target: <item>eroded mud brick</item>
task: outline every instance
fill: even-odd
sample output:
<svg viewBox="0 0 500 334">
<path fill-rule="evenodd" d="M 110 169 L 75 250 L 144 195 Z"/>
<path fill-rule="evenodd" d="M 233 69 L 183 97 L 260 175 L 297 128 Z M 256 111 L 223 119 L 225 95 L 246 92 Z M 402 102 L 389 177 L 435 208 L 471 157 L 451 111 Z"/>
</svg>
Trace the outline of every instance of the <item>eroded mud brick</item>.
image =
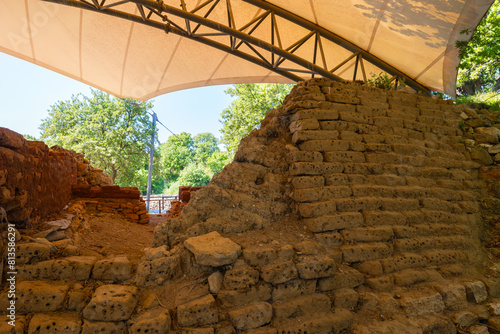
<svg viewBox="0 0 500 334">
<path fill-rule="evenodd" d="M 383 270 L 382 265 L 379 261 L 365 261 L 367 262 L 360 263 L 356 270 L 358 270 L 363 273 L 374 277 L 379 276 L 383 274 Z"/>
<path fill-rule="evenodd" d="M 423 237 L 411 239 L 394 239 L 394 247 L 397 252 L 402 252 L 410 253 L 414 252 L 416 253 L 430 249 L 435 249 L 435 243 L 433 238 Z"/>
<path fill-rule="evenodd" d="M 437 250 L 433 251 L 428 251 L 421 254 L 427 259 L 429 265 L 436 266 L 464 262 L 468 261 L 467 254 L 460 251 L 450 250 Z"/>
<path fill-rule="evenodd" d="M 284 283 L 290 280 L 294 279 L 298 277 L 298 273 L 297 269 L 295 265 L 292 261 L 279 261 L 262 267 L 260 271 L 260 275 L 264 281 L 273 284 L 277 284 Z"/>
<path fill-rule="evenodd" d="M 399 286 L 409 286 L 418 283 L 424 282 L 428 280 L 429 276 L 427 272 L 423 270 L 415 269 L 406 269 L 402 271 L 394 274 L 393 273 L 394 283 Z"/>
<path fill-rule="evenodd" d="M 337 232 L 328 232 L 326 233 L 315 233 L 314 237 L 317 241 L 326 246 L 331 247 L 336 247 L 341 246 L 344 242 L 344 240 L 343 235 Z"/>
<path fill-rule="evenodd" d="M 467 299 L 472 302 L 479 303 L 480 303 L 484 301 L 488 298 L 488 295 L 487 290 L 485 284 L 481 281 L 476 281 L 474 282 L 470 282 L 465 284 L 466 291 L 467 295 Z"/>
<path fill-rule="evenodd" d="M 296 297 L 303 295 L 307 295 L 315 293 L 316 288 L 316 280 L 308 280 L 296 279 L 282 284 L 275 285 L 272 294 L 272 299 L 275 301 L 283 300 Z"/>
<path fill-rule="evenodd" d="M 104 259 L 96 262 L 93 270 L 92 275 L 95 279 L 102 280 L 106 280 L 121 281 L 126 280 L 131 278 L 132 274 L 132 265 L 126 256 L 120 256 L 114 258 L 108 259 Z"/>
<path fill-rule="evenodd" d="M 313 279 L 332 276 L 336 271 L 336 266 L 335 261 L 331 258 L 327 256 L 323 255 L 319 255 L 315 256 L 302 256 L 296 266 L 300 277 L 304 279 Z"/>
<path fill-rule="evenodd" d="M 383 259 L 381 261 L 382 266 L 385 273 L 392 273 L 392 272 L 410 268 L 418 268 L 427 266 L 428 262 L 426 258 L 421 255 L 408 253 L 409 254 L 402 254 L 394 256 L 389 258 Z"/>
<path fill-rule="evenodd" d="M 327 152 L 332 151 L 348 151 L 350 148 L 350 144 L 348 141 L 336 140 L 326 140 L 328 139 L 321 140 L 308 140 L 298 145 L 301 151 Z M 340 172 L 341 170 L 336 171 L 332 170 L 331 173 L 336 172 Z"/>
<path fill-rule="evenodd" d="M 445 308 L 445 305 L 440 294 L 439 293 L 430 291 L 425 293 L 420 291 L 416 291 L 403 294 L 400 300 L 400 304 L 408 316 L 418 316 L 431 314 L 443 312 Z"/>
<path fill-rule="evenodd" d="M 59 260 L 55 260 L 52 266 L 52 272 L 51 276 L 44 276 L 48 278 L 51 277 L 55 279 L 66 279 L 85 280 L 89 279 L 92 269 L 94 265 L 98 258 L 91 256 L 71 256 Z M 50 275 L 50 271 L 44 274 L 42 270 L 41 276 L 46 275 Z"/>
<path fill-rule="evenodd" d="M 274 324 L 279 333 L 283 333 L 298 334 L 306 332 L 309 333 L 332 333 L 337 334 L 344 333 L 351 325 L 354 319 L 353 315 L 350 311 L 343 309 L 338 309 L 333 313 L 324 311 L 319 313 L 314 314 L 314 317 L 308 316 L 304 316 L 293 319 L 288 319 L 280 323 Z"/>
<path fill-rule="evenodd" d="M 168 310 L 162 309 L 164 308 L 160 307 L 147 311 L 143 312 L 137 317 L 132 320 L 129 329 L 129 333 L 143 333 L 166 334 L 169 332 L 171 325 L 171 318 Z"/>
<path fill-rule="evenodd" d="M 382 204 L 381 200 L 379 198 L 369 197 L 363 197 L 361 198 L 357 198 L 337 199 L 335 200 L 338 211 L 343 212 L 354 212 L 364 210 L 368 211 L 372 211 L 380 208 Z"/>
<path fill-rule="evenodd" d="M 313 207 L 317 210 L 310 210 L 312 211 L 310 215 L 302 215 L 304 216 L 319 216 L 321 217 L 305 219 L 304 222 L 309 229 L 313 232 L 323 232 L 354 228 L 364 225 L 363 215 L 358 212 L 345 212 L 332 215 L 326 215 L 320 216 L 319 213 L 327 210 L 328 204 L 333 202 L 327 201 L 329 202 L 320 202 L 324 204 L 311 203 L 310 207 L 307 207 L 308 209 Z M 309 214 L 309 210 L 305 210 L 306 204 L 303 204 L 302 211 Z M 324 206 L 326 210 L 319 210 L 323 208 Z M 301 207 L 299 204 L 299 211 Z M 333 211 L 332 209 L 327 211 Z"/>
<path fill-rule="evenodd" d="M 231 322 L 237 330 L 245 330 L 257 328 L 265 325 L 271 322 L 273 315 L 273 310 L 272 306 L 268 303 L 264 302 L 254 302 L 250 304 L 242 307 L 233 309 L 228 312 Z"/>
<path fill-rule="evenodd" d="M 84 320 L 81 334 L 100 334 L 104 333 L 108 334 L 121 334 L 126 333 L 127 327 L 126 322 L 96 322 Z"/>
<path fill-rule="evenodd" d="M 38 262 L 48 260 L 50 256 L 50 248 L 48 245 L 37 243 L 24 243 L 15 245 L 15 256 L 17 265 L 29 264 Z"/>
<path fill-rule="evenodd" d="M 318 120 L 314 118 L 309 118 L 311 119 L 302 119 L 294 121 L 291 122 L 289 128 L 290 132 L 293 133 L 297 131 L 306 130 L 314 130 L 319 129 L 320 126 Z"/>
<path fill-rule="evenodd" d="M 349 245 L 344 245 L 340 247 L 343 254 L 344 261 L 349 262 L 362 262 L 371 260 L 375 260 L 387 257 L 393 254 L 393 250 L 388 244 L 384 243 L 365 243 L 367 244 Z"/>
<path fill-rule="evenodd" d="M 330 200 L 331 201 L 326 201 L 310 203 L 299 203 L 299 212 L 301 216 L 306 218 L 313 217 L 319 217 L 332 214 L 336 212 L 336 201 Z"/>
<path fill-rule="evenodd" d="M 373 124 L 373 118 L 372 116 L 368 114 L 355 111 L 341 111 L 343 112 L 339 112 L 339 119 L 343 121 L 350 122 L 366 124 Z"/>
<path fill-rule="evenodd" d="M 215 267 L 233 263 L 241 253 L 241 247 L 228 238 L 223 237 L 217 232 L 213 232 L 196 237 L 191 237 L 184 241 L 184 246 L 194 254 L 197 263 L 201 265 L 207 265 Z"/>
<path fill-rule="evenodd" d="M 89 293 L 84 290 L 82 285 L 80 284 L 74 284 L 72 288 L 68 293 L 68 295 L 66 303 L 66 309 L 69 310 L 79 312 L 85 307 L 87 303 L 88 294 Z"/>
<path fill-rule="evenodd" d="M 344 163 L 344 172 L 347 174 L 359 174 L 366 175 L 377 174 L 375 175 L 382 174 L 384 171 L 383 166 L 379 164 L 373 163 Z"/>
<path fill-rule="evenodd" d="M 17 283 L 16 292 L 17 301 L 16 304 L 16 310 L 21 313 L 30 313 L 53 312 L 61 309 L 66 296 L 69 289 L 69 285 L 54 283 L 50 283 L 38 281 L 24 281 Z M 8 302 L 7 294 L 2 294 L 2 300 Z"/>
<path fill-rule="evenodd" d="M 360 152 L 346 151 L 335 151 L 331 152 L 325 152 L 324 155 L 324 161 L 329 162 L 346 162 L 363 163 L 365 162 L 365 158 L 364 153 Z"/>
<path fill-rule="evenodd" d="M 250 246 L 250 247 L 243 249 L 243 256 L 246 262 L 252 266 L 261 267 L 269 264 L 275 261 L 278 257 L 276 249 L 268 247 Z"/>
<path fill-rule="evenodd" d="M 39 313 L 34 315 L 30 322 L 28 329 L 28 334 L 56 333 L 75 334 L 79 334 L 81 330 L 81 324 L 82 322 L 78 314 L 74 313 L 69 313 L 43 314 Z"/>
<path fill-rule="evenodd" d="M 331 277 L 323 278 L 319 279 L 317 284 L 318 290 L 323 291 L 327 291 L 344 288 L 354 288 L 363 284 L 365 280 L 364 276 L 357 270 L 349 266 L 345 265 L 339 265 L 337 272 Z"/>
<path fill-rule="evenodd" d="M 217 306 L 215 300 L 212 295 L 209 294 L 195 300 L 179 306 L 177 309 L 177 321 L 179 325 L 184 327 L 195 326 L 202 326 L 217 323 L 219 318 L 218 317 L 218 313 Z"/>
<path fill-rule="evenodd" d="M 299 144 L 306 141 L 313 140 L 335 140 L 339 138 L 339 132 L 335 130 L 301 130 L 295 132 L 292 137 L 292 142 L 295 144 Z"/>
<path fill-rule="evenodd" d="M 302 296 L 282 301 L 277 302 L 273 304 L 275 319 L 279 321 L 288 318 L 294 318 L 308 314 L 314 315 L 319 312 L 323 312 L 331 309 L 332 302 L 329 297 L 323 294 L 311 294 L 313 295 Z"/>
<path fill-rule="evenodd" d="M 290 164 L 289 172 L 291 176 L 308 175 L 319 175 L 342 172 L 343 168 L 342 164 L 338 163 L 328 162 L 298 162 Z"/>
<path fill-rule="evenodd" d="M 222 307 L 226 308 L 230 308 L 245 305 L 252 302 L 259 301 L 267 301 L 271 299 L 272 288 L 270 284 L 264 283 L 266 284 L 259 284 L 255 286 L 251 286 L 247 291 L 235 290 L 222 290 L 218 293 L 217 298 Z"/>
<path fill-rule="evenodd" d="M 322 176 L 298 176 L 300 177 L 296 177 L 292 178 L 292 186 L 296 189 L 300 189 L 311 188 L 320 187 L 325 185 L 325 178 Z"/>
<path fill-rule="evenodd" d="M 394 233 L 392 228 L 388 226 L 378 226 L 376 227 L 361 227 L 351 228 L 341 231 L 342 235 L 346 241 L 355 242 L 371 242 L 388 241 L 394 237 Z"/>
<path fill-rule="evenodd" d="M 86 320 L 97 321 L 121 321 L 129 319 L 137 304 L 138 293 L 138 289 L 134 286 L 108 285 L 104 285 L 97 288 L 89 303 L 83 311 L 83 316 Z"/>
<path fill-rule="evenodd" d="M 385 275 L 387 276 L 383 276 L 372 278 L 367 278 L 366 283 L 372 290 L 380 292 L 386 292 L 393 291 L 395 287 L 394 282 L 394 277 L 391 275 Z"/>
<path fill-rule="evenodd" d="M 287 161 L 289 164 L 297 162 L 322 162 L 323 160 L 323 156 L 320 152 L 298 151 L 292 151 L 294 152 L 289 152 L 286 157 Z"/>
<path fill-rule="evenodd" d="M 258 282 L 259 278 L 259 272 L 248 265 L 231 269 L 226 272 L 224 276 L 224 288 L 227 290 L 243 290 L 248 288 L 249 286 L 254 285 Z"/>
<path fill-rule="evenodd" d="M 334 298 L 334 307 L 336 308 L 340 308 L 352 310 L 352 309 L 356 308 L 357 304 L 358 304 L 359 296 L 358 292 L 353 289 L 343 288 L 341 289 L 335 290 L 333 294 Z"/>
<path fill-rule="evenodd" d="M 143 285 L 160 284 L 166 279 L 179 276 L 180 274 L 180 259 L 179 255 L 173 255 L 173 256 L 157 258 L 151 261 L 144 261 L 138 265 L 137 269 L 136 278 L 136 283 L 141 286 Z"/>
</svg>

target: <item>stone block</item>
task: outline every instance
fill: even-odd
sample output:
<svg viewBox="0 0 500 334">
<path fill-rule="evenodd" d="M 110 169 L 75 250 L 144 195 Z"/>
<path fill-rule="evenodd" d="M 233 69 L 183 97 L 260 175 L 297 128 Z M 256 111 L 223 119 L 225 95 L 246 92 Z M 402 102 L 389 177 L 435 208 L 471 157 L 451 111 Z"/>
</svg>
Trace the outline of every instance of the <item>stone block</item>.
<svg viewBox="0 0 500 334">
<path fill-rule="evenodd" d="M 50 259 L 50 248 L 48 245 L 34 242 L 36 243 L 27 243 L 17 244 L 15 247 L 15 256 L 17 265 L 30 264 Z"/>
<path fill-rule="evenodd" d="M 259 278 L 259 272 L 251 267 L 249 266 L 241 266 L 226 271 L 224 277 L 224 288 L 227 290 L 242 290 L 246 289 L 252 285 L 254 285 L 258 282 Z"/>
<path fill-rule="evenodd" d="M 364 243 L 366 244 L 350 245 L 344 245 L 340 247 L 343 254 L 344 261 L 352 263 L 353 262 L 362 262 L 371 260 L 375 260 L 383 258 L 390 256 L 393 252 L 392 248 L 385 243 Z"/>
<path fill-rule="evenodd" d="M 487 290 L 485 284 L 481 281 L 473 281 L 475 282 L 470 282 L 465 284 L 467 299 L 472 302 L 479 303 L 483 302 L 483 301 L 487 300 L 488 296 Z"/>
<path fill-rule="evenodd" d="M 245 330 L 257 328 L 265 325 L 271 322 L 273 315 L 273 310 L 271 305 L 265 302 L 255 302 L 248 305 L 234 309 L 233 309 L 228 312 L 231 322 L 237 330 Z"/>
<path fill-rule="evenodd" d="M 297 279 L 281 284 L 275 285 L 272 293 L 272 297 L 273 301 L 285 300 L 303 295 L 309 295 L 314 293 L 316 289 L 316 280 L 308 280 Z"/>
<path fill-rule="evenodd" d="M 365 124 L 373 124 L 373 118 L 372 116 L 365 113 L 362 113 L 354 111 L 355 112 L 349 111 L 345 111 L 343 112 L 339 112 L 339 116 L 340 120 L 348 122 L 360 123 Z"/>
<path fill-rule="evenodd" d="M 468 311 L 462 311 L 456 313 L 452 315 L 452 319 L 455 324 L 461 328 L 466 328 L 474 324 L 478 323 L 479 319 L 477 315 L 472 312 Z"/>
<path fill-rule="evenodd" d="M 350 180 L 348 175 L 341 173 L 333 173 L 335 174 L 330 174 L 324 175 L 325 183 L 325 185 L 330 186 L 347 186 L 351 184 Z"/>
<path fill-rule="evenodd" d="M 360 263 L 358 267 L 357 268 L 360 272 L 374 277 L 379 276 L 383 274 L 383 270 L 382 265 L 379 261 L 365 261 L 367 262 Z"/>
<path fill-rule="evenodd" d="M 224 276 L 220 271 L 215 271 L 217 272 L 212 273 L 208 278 L 209 289 L 210 293 L 215 294 L 217 294 L 222 288 L 222 287 Z"/>
<path fill-rule="evenodd" d="M 292 142 L 295 144 L 299 144 L 305 141 L 314 140 L 337 140 L 339 136 L 339 132 L 335 130 L 301 130 L 295 132 L 292 137 Z"/>
<path fill-rule="evenodd" d="M 278 284 L 283 283 L 298 277 L 298 273 L 297 269 L 295 265 L 292 261 L 280 261 L 269 265 L 262 267 L 260 271 L 261 271 L 260 275 L 262 279 L 266 282 L 273 284 Z"/>
<path fill-rule="evenodd" d="M 196 237 L 192 237 L 184 241 L 184 246 L 194 254 L 197 263 L 201 265 L 208 265 L 214 267 L 216 267 L 233 263 L 241 253 L 241 247 L 229 239 L 223 237 L 217 232 L 212 232 L 207 234 Z"/>
<path fill-rule="evenodd" d="M 97 260 L 97 258 L 93 256 L 70 256 L 59 260 L 55 260 L 50 267 L 49 263 L 45 270 L 41 268 L 40 276 L 42 277 L 58 279 L 64 279 L 85 280 L 89 279 L 92 269 L 94 265 Z"/>
<path fill-rule="evenodd" d="M 301 257 L 299 261 L 296 265 L 298 272 L 299 276 L 304 279 L 314 279 L 318 278 L 329 277 L 335 274 L 336 270 L 336 266 L 335 261 L 331 258 L 327 256 L 323 255 L 318 255 L 314 256 L 305 256 Z"/>
<path fill-rule="evenodd" d="M 146 333 L 165 334 L 169 333 L 171 326 L 171 318 L 168 310 L 166 310 L 160 307 L 161 308 L 157 308 L 143 312 L 137 317 L 132 320 L 129 329 L 129 333 Z"/>
<path fill-rule="evenodd" d="M 39 313 L 34 315 L 29 324 L 28 330 L 28 334 L 56 333 L 75 334 L 80 334 L 82 322 L 78 314 L 74 313 L 67 313 L 45 314 Z"/>
<path fill-rule="evenodd" d="M 467 255 L 461 251 L 449 250 L 437 250 L 424 252 L 422 254 L 428 261 L 429 265 L 438 266 L 443 265 L 463 262 L 468 260 Z"/>
<path fill-rule="evenodd" d="M 88 293 L 82 289 L 84 287 L 79 284 L 74 284 L 73 288 L 72 290 L 68 292 L 67 303 L 66 308 L 69 310 L 79 312 L 86 306 L 87 303 Z"/>
<path fill-rule="evenodd" d="M 379 242 L 391 240 L 395 236 L 392 228 L 388 226 L 378 226 L 376 227 L 361 227 L 351 228 L 341 231 L 342 235 L 346 241 L 353 242 Z"/>
<path fill-rule="evenodd" d="M 184 327 L 195 326 L 202 326 L 217 323 L 219 318 L 218 313 L 217 306 L 215 300 L 212 295 L 206 295 L 202 297 L 195 300 L 179 306 L 177 309 L 177 321 L 179 325 Z"/>
<path fill-rule="evenodd" d="M 427 259 L 421 255 L 417 254 L 408 253 L 406 254 L 401 254 L 388 258 L 380 260 L 385 273 L 391 273 L 395 271 L 399 271 L 405 269 L 412 268 L 427 267 L 428 263 Z"/>
<path fill-rule="evenodd" d="M 292 151 L 294 152 L 289 152 L 286 157 L 286 159 L 289 164 L 297 162 L 322 162 L 323 160 L 323 156 L 320 152 L 298 151 Z"/>
<path fill-rule="evenodd" d="M 374 174 L 376 175 L 381 174 L 385 171 L 382 165 L 373 163 L 344 163 L 344 173 L 349 174 L 353 174 L 370 175 Z"/>
<path fill-rule="evenodd" d="M 336 273 L 331 277 L 323 278 L 319 279 L 317 284 L 319 291 L 328 291 L 338 289 L 346 288 L 351 289 L 362 285 L 365 281 L 364 275 L 357 270 L 349 266 L 345 265 L 340 265 Z"/>
<path fill-rule="evenodd" d="M 382 204 L 381 200 L 379 198 L 369 197 L 361 197 L 357 198 L 337 199 L 335 200 L 337 211 L 344 212 L 369 211 L 376 210 L 380 208 Z"/>
<path fill-rule="evenodd" d="M 315 233 L 314 238 L 320 243 L 326 246 L 331 247 L 336 247 L 341 246 L 344 242 L 344 240 L 343 235 L 337 232 L 327 232 L 325 233 Z"/>
<path fill-rule="evenodd" d="M 151 248 L 145 248 L 144 250 L 144 254 L 146 258 L 146 260 L 151 261 L 156 259 L 159 258 L 171 255 L 166 245 L 162 245 L 162 246 Z"/>
<path fill-rule="evenodd" d="M 325 186 L 321 187 L 302 189 L 295 189 L 291 196 L 297 202 L 310 202 L 323 201 L 335 198 L 343 198 L 351 196 L 351 188 L 347 186 Z"/>
<path fill-rule="evenodd" d="M 100 260 L 95 263 L 92 275 L 95 279 L 100 280 L 104 280 L 121 281 L 129 279 L 132 277 L 132 265 L 126 256 L 121 256 L 113 258 Z"/>
<path fill-rule="evenodd" d="M 127 332 L 127 327 L 125 322 L 96 322 L 84 320 L 81 334 L 100 334 L 104 333 L 109 334 L 123 334 Z"/>
<path fill-rule="evenodd" d="M 282 301 L 278 301 L 273 304 L 275 320 L 279 321 L 290 318 L 294 318 L 299 317 L 305 315 L 312 315 L 332 309 L 331 308 L 332 303 L 330 298 L 323 294 L 313 294 L 311 295 L 302 296 Z"/>
<path fill-rule="evenodd" d="M 488 334 L 493 333 L 488 330 L 488 326 L 484 325 L 473 325 L 468 328 L 469 334 Z"/>
<path fill-rule="evenodd" d="M 323 109 L 302 109 L 294 114 L 291 118 L 291 121 L 311 119 L 322 120 L 337 120 L 339 116 L 339 112 L 337 110 Z"/>
<path fill-rule="evenodd" d="M 346 288 L 342 288 L 342 289 L 335 290 L 333 293 L 334 299 L 334 307 L 336 308 L 340 308 L 352 310 L 356 308 L 358 303 L 359 297 L 359 295 L 357 291 L 353 289 Z"/>
<path fill-rule="evenodd" d="M 394 277 L 391 275 L 385 275 L 387 276 L 382 276 L 374 278 L 369 278 L 366 280 L 366 284 L 374 291 L 383 292 L 389 292 L 394 290 L 395 288 L 394 281 Z"/>
<path fill-rule="evenodd" d="M 487 307 L 491 316 L 496 316 L 500 315 L 500 303 L 498 302 L 487 303 Z"/>
<path fill-rule="evenodd" d="M 445 308 L 445 305 L 440 294 L 436 292 L 426 292 L 428 293 L 417 291 L 419 292 L 410 292 L 402 295 L 400 300 L 400 304 L 408 316 L 420 316 L 443 312 Z"/>
<path fill-rule="evenodd" d="M 415 284 L 427 281 L 429 279 L 429 275 L 426 271 L 419 269 L 406 269 L 402 271 L 393 274 L 394 283 L 399 286 L 405 287 Z"/>
<path fill-rule="evenodd" d="M 68 285 L 57 283 L 51 283 L 39 281 L 22 281 L 17 283 L 16 292 L 17 301 L 16 304 L 16 311 L 22 313 L 31 313 L 52 312 L 60 310 L 63 306 L 69 287 Z"/>
<path fill-rule="evenodd" d="M 250 287 L 247 291 L 235 290 L 222 290 L 217 294 L 217 299 L 221 306 L 225 308 L 231 308 L 248 304 L 252 302 L 259 301 L 267 301 L 271 299 L 271 294 L 272 290 L 271 285 L 266 283 L 267 284 L 260 284 Z"/>
<path fill-rule="evenodd" d="M 435 249 L 435 243 L 433 238 L 423 237 L 411 239 L 394 239 L 394 247 L 397 252 L 405 253 L 416 253 L 430 249 Z"/>
<path fill-rule="evenodd" d="M 97 288 L 89 303 L 83 311 L 83 316 L 86 320 L 95 321 L 119 321 L 128 320 L 133 312 L 137 304 L 138 290 L 135 286 L 109 285 L 104 285 Z"/>
<path fill-rule="evenodd" d="M 331 152 L 325 152 L 324 155 L 324 161 L 329 162 L 342 162 L 340 163 L 346 162 L 363 163 L 365 162 L 365 158 L 364 153 L 360 152 L 344 151 L 335 151 Z"/>
<path fill-rule="evenodd" d="M 144 261 L 138 264 L 136 276 L 136 284 L 140 285 L 140 286 L 156 284 L 161 284 L 167 279 L 179 276 L 181 272 L 180 255 L 171 255 L 173 256 L 163 257 L 157 258 L 151 261 Z"/>
<path fill-rule="evenodd" d="M 323 232 L 339 230 L 350 229 L 364 225 L 364 221 L 362 213 L 357 212 L 346 212 L 340 213 L 333 215 L 325 215 L 321 216 L 317 212 L 320 211 L 327 211 L 325 210 L 320 210 L 316 209 L 313 213 L 317 213 L 315 216 L 320 216 L 316 218 L 305 219 L 304 222 L 309 229 L 313 232 Z M 332 203 L 330 202 L 322 202 L 325 207 L 327 203 Z M 315 203 L 317 207 L 321 205 Z"/>
<path fill-rule="evenodd" d="M 269 264 L 275 261 L 278 257 L 276 249 L 269 247 L 254 246 L 250 246 L 250 247 L 243 249 L 243 256 L 246 262 L 252 266 L 261 267 Z"/>
<path fill-rule="evenodd" d="M 324 152 L 335 151 L 348 151 L 350 147 L 350 143 L 348 141 L 336 140 L 310 140 L 299 144 L 300 151 L 305 151 Z M 331 171 L 334 172 L 336 171 Z"/>
</svg>

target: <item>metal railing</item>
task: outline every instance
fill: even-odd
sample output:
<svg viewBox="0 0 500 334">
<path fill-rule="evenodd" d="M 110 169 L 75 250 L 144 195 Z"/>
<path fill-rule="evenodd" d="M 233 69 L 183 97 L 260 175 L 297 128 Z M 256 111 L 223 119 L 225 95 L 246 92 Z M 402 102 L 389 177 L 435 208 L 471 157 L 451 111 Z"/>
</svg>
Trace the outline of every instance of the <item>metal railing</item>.
<svg viewBox="0 0 500 334">
<path fill-rule="evenodd" d="M 178 200 L 178 196 L 174 195 L 151 195 L 149 202 L 149 213 L 154 214 L 159 214 L 164 213 L 169 210 L 171 206 L 171 202 L 174 201 Z M 142 196 L 143 200 L 147 203 L 148 201 L 146 197 L 147 196 Z"/>
</svg>

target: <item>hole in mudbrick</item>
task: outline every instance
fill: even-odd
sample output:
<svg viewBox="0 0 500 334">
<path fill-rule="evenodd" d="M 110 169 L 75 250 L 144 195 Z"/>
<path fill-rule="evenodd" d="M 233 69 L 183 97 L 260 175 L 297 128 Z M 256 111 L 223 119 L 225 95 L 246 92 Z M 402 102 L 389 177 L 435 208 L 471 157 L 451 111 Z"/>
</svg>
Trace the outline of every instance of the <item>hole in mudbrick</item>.
<svg viewBox="0 0 500 334">
<path fill-rule="evenodd" d="M 263 177 L 259 177 L 255 180 L 255 184 L 258 185 L 260 185 L 264 183 L 264 179 Z"/>
</svg>

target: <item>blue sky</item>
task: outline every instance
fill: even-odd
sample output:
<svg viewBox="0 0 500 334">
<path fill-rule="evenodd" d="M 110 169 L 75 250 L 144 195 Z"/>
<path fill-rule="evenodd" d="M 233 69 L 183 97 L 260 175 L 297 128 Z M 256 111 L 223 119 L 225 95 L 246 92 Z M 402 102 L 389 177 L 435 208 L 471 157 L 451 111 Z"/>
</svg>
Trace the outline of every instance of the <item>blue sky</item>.
<svg viewBox="0 0 500 334">
<path fill-rule="evenodd" d="M 89 95 L 91 87 L 59 74 L 0 52 L 0 127 L 5 127 L 22 134 L 27 134 L 38 137 L 40 133 L 38 128 L 43 119 L 47 117 L 50 106 L 61 100 L 69 100 L 72 95 L 80 93 Z M 154 110 L 162 123 L 175 133 L 188 132 L 194 135 L 203 132 L 211 132 L 217 137 L 222 136 L 219 132 L 221 125 L 219 121 L 221 112 L 229 105 L 232 98 L 223 92 L 228 86 L 213 86 L 170 93 L 154 98 Z M 170 134 L 166 129 L 159 125 L 159 142 L 165 142 Z"/>
</svg>

